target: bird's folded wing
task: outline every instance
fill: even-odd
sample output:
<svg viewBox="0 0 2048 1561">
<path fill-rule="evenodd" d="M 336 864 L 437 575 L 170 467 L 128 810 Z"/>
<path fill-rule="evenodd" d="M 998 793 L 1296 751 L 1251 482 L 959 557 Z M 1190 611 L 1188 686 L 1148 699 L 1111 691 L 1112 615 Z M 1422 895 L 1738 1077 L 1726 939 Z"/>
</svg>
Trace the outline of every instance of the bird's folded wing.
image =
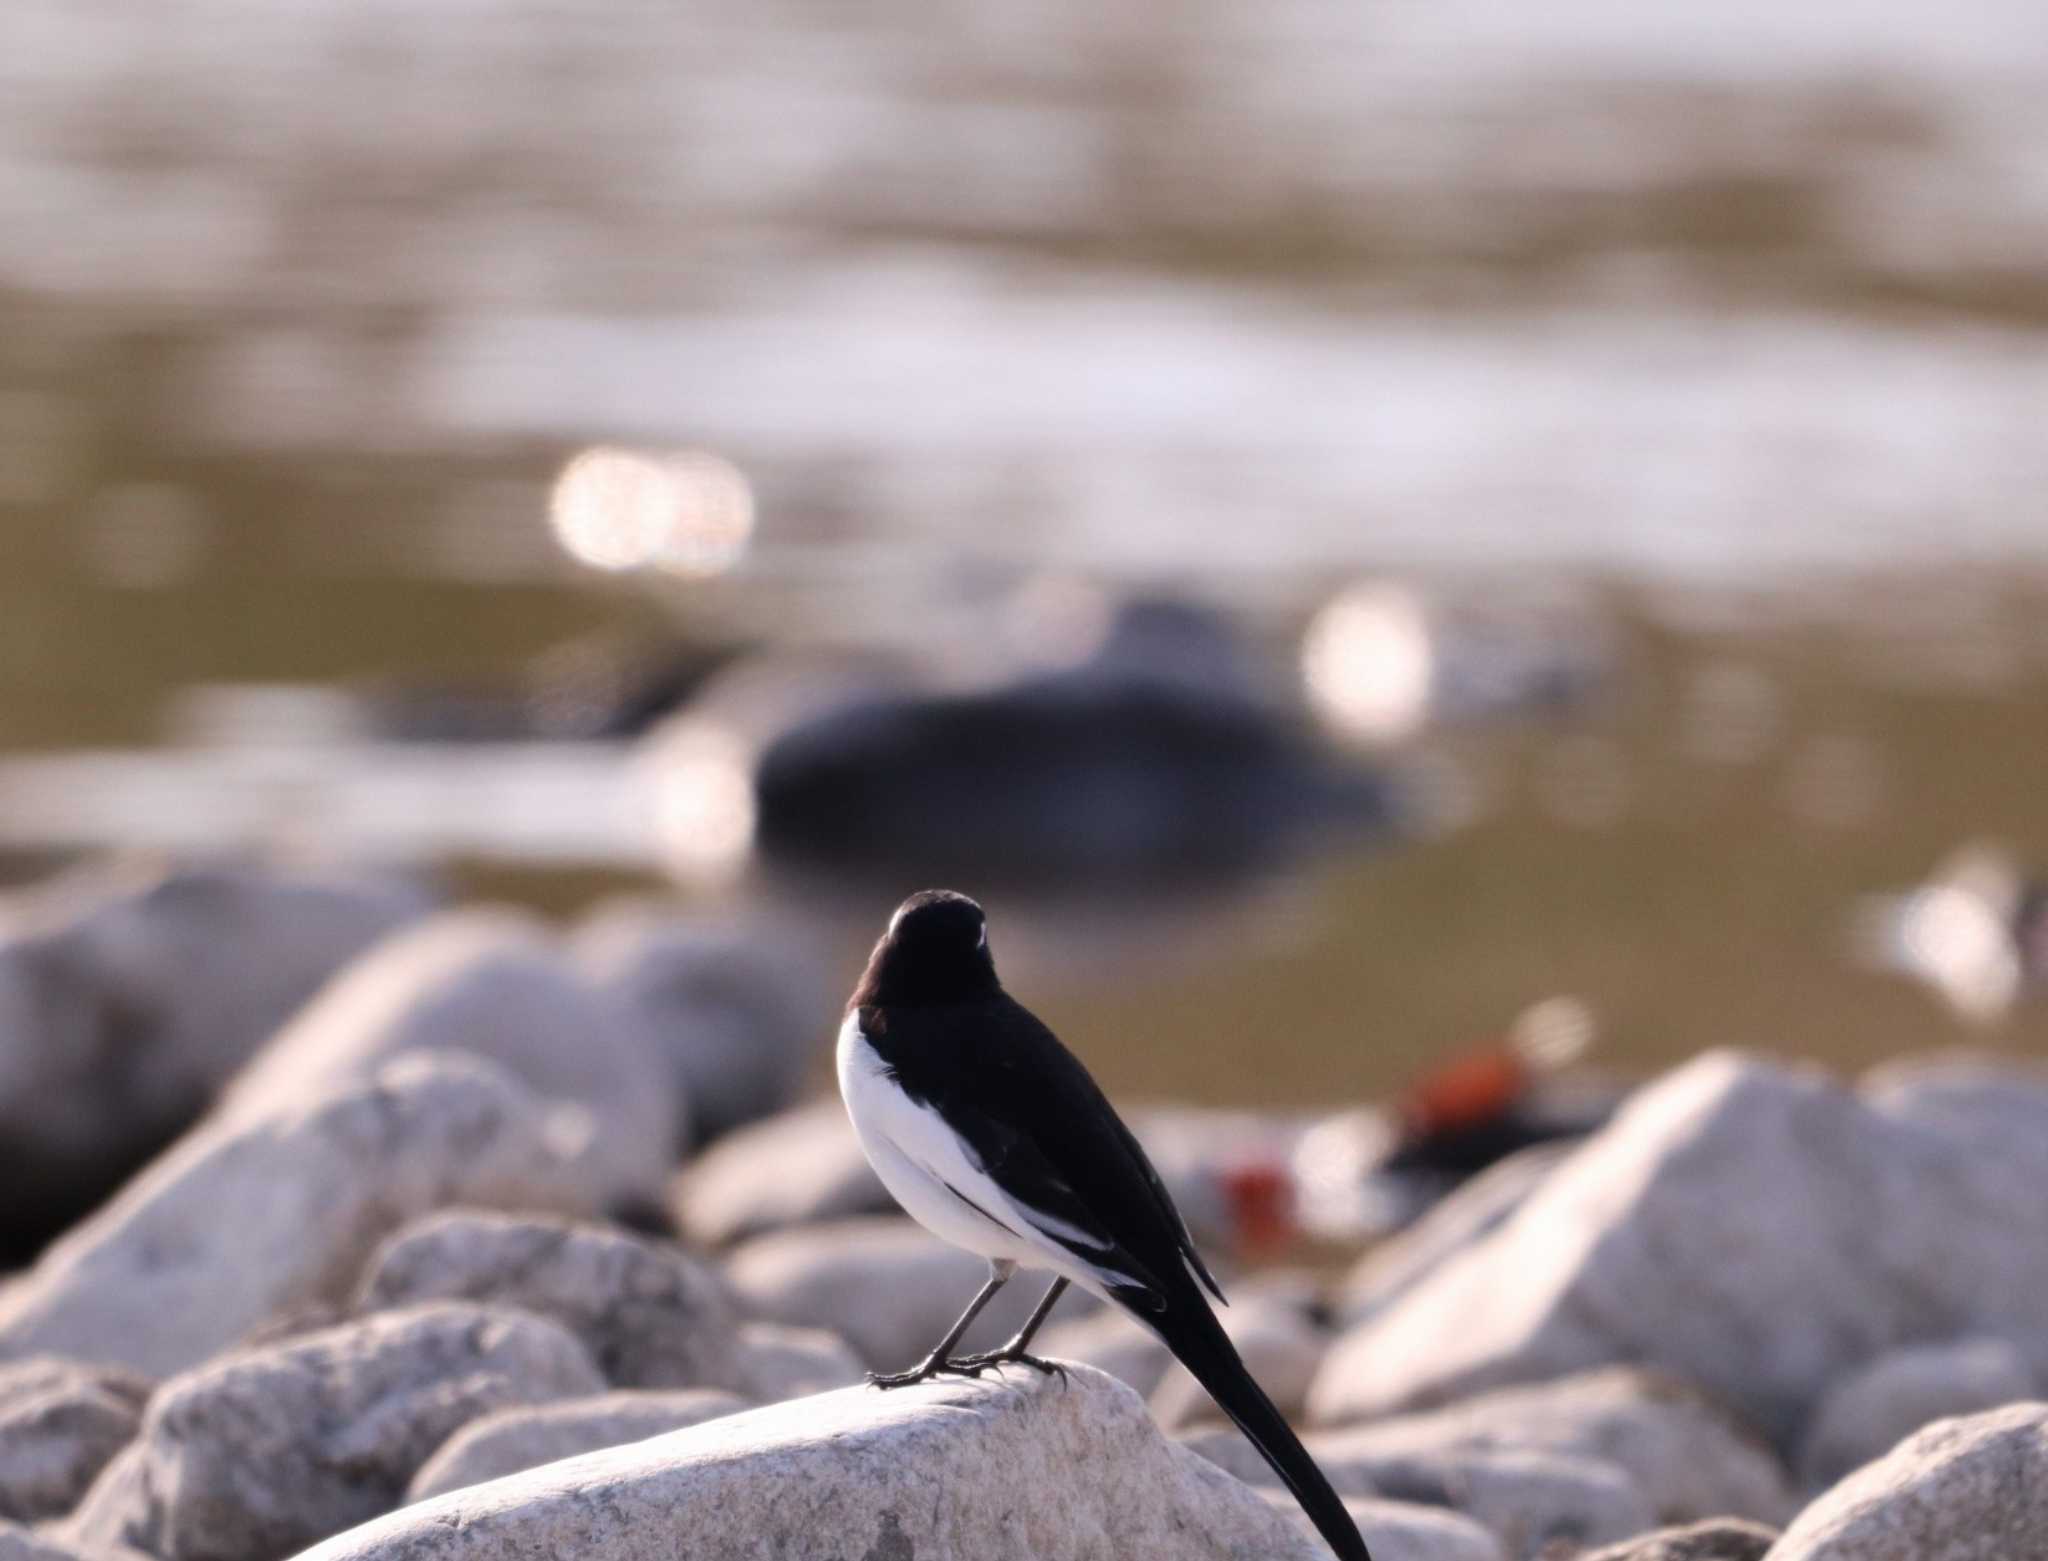
<svg viewBox="0 0 2048 1561">
<path fill-rule="evenodd" d="M 1075 1187 L 1070 1172 L 1057 1163 L 1058 1142 L 1028 1135 L 1002 1115 L 956 1100 L 947 1106 L 947 1118 L 981 1171 L 1000 1190 L 1002 1201 L 1031 1227 L 1030 1234 L 1045 1239 L 1089 1269 L 1131 1304 L 1158 1311 L 1165 1306 L 1164 1290 L 1150 1265 L 1113 1232 L 1115 1221 L 1105 1218 L 1097 1203 Z"/>
</svg>

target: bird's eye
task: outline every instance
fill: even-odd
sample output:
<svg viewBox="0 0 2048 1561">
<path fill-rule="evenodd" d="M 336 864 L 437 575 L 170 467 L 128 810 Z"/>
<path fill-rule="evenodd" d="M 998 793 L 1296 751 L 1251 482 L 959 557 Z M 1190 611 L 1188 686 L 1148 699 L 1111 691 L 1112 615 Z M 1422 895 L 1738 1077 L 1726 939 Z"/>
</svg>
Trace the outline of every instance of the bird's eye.
<svg viewBox="0 0 2048 1561">
<path fill-rule="evenodd" d="M 977 946 L 980 949 L 986 949 L 988 945 L 988 934 L 986 925 L 984 922 L 980 929 Z"/>
</svg>

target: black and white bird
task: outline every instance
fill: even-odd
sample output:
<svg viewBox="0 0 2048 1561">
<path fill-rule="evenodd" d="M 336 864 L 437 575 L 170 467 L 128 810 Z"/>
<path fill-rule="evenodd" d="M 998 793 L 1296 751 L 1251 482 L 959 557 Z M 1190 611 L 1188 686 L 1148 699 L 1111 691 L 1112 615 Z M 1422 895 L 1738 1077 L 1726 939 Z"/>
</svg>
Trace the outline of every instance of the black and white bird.
<svg viewBox="0 0 2048 1561">
<path fill-rule="evenodd" d="M 1026 1353 L 1033 1335 L 1070 1282 L 1118 1306 L 1158 1336 L 1266 1458 L 1342 1561 L 1370 1561 L 1368 1550 L 1342 1502 L 1245 1366 L 1208 1304 L 1224 1298 L 1150 1161 L 1084 1067 L 1041 1022 L 1005 992 L 996 974 L 982 908 L 964 895 L 928 890 L 907 899 L 895 913 L 852 996 L 836 1049 L 840 1088 L 865 1154 L 904 1210 L 940 1238 L 989 1260 L 990 1279 L 925 1360 L 908 1371 L 869 1379 L 883 1389 L 1015 1363 L 1050 1373 L 1060 1368 Z M 1019 1268 L 1049 1270 L 1055 1281 L 1016 1337 L 992 1353 L 955 1357 L 950 1353 L 974 1319 Z"/>
</svg>

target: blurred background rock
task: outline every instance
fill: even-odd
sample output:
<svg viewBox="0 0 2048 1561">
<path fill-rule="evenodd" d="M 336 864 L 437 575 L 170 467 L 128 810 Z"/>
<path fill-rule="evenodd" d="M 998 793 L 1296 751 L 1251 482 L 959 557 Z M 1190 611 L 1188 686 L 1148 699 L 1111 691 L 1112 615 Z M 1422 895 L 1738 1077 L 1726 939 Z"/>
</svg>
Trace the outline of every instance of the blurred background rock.
<svg viewBox="0 0 2048 1561">
<path fill-rule="evenodd" d="M 127 912 L 22 899 L 0 993 L 21 1034 L 67 980 L 97 993 L 71 1058 L 125 1170 L 229 1075 L 318 975 L 403 911 L 420 884 L 592 921 L 550 981 L 563 1002 L 727 1015 L 678 1070 L 684 1145 L 782 1101 L 887 907 L 931 879 L 988 899 L 1006 972 L 1119 1095 L 1326 1109 L 1390 1094 L 1562 994 L 1597 1032 L 1600 1064 L 1638 1074 L 1731 1040 L 1857 1064 L 1948 1040 L 2038 1050 L 2048 693 L 2048 14 L 2021 1 L 1771 9 L 1375 4 L 809 6 L 12 1 L 0 25 L 0 842 L 12 881 L 102 853 L 265 854 L 413 885 L 301 932 L 249 909 L 307 968 L 218 1025 L 166 933 L 156 977 L 108 952 Z M 70 1120 L 28 1114 L 4 1153 L 68 1177 Z M 373 1025 L 335 1045 L 371 1058 L 403 1043 Z M 146 1076 L 176 1096 L 121 1105 Z"/>
</svg>

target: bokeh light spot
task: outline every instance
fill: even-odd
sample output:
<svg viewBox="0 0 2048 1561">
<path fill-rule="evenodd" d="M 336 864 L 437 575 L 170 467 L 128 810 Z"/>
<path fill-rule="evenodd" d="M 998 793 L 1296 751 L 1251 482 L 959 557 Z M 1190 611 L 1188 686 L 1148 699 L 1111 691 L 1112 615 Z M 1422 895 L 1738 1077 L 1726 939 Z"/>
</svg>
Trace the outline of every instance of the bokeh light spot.
<svg viewBox="0 0 2048 1561">
<path fill-rule="evenodd" d="M 756 805 L 749 754 L 740 739 L 707 721 L 686 719 L 655 737 L 645 757 L 650 768 L 657 847 L 663 861 L 687 880 L 719 882 L 736 875 L 751 854 L 756 824 Z"/>
<path fill-rule="evenodd" d="M 755 511 L 752 489 L 744 474 L 723 458 L 700 451 L 657 456 L 611 447 L 597 447 L 580 453 L 568 463 L 556 481 L 549 510 L 552 527 L 561 546 L 580 563 L 611 573 L 653 569 L 684 576 L 704 577 L 726 572 L 741 558 L 752 535 Z"/>
<path fill-rule="evenodd" d="M 1426 608 L 1416 592 L 1395 582 L 1371 582 L 1352 587 L 1327 604 L 1312 621 L 1304 640 L 1301 665 L 1308 694 L 1317 711 L 1336 729 L 1353 738 L 1373 742 L 1392 742 L 1412 734 L 1427 717 L 1435 671 L 1435 655 Z"/>
</svg>

